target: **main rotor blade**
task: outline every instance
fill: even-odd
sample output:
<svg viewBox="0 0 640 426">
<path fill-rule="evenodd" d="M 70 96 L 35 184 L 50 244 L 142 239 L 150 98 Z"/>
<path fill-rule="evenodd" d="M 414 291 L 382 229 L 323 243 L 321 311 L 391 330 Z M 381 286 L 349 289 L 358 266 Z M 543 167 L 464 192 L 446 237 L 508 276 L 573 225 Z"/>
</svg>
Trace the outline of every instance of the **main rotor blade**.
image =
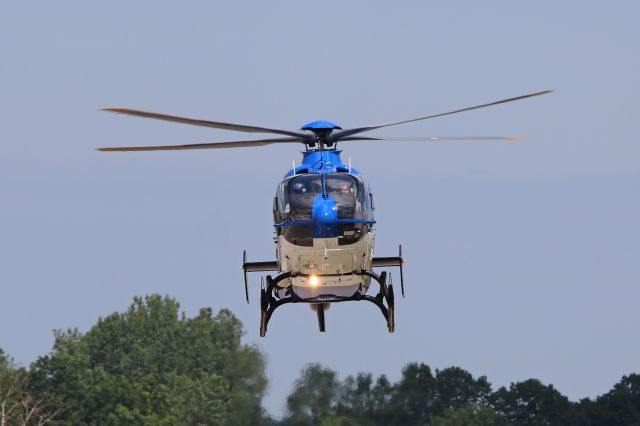
<svg viewBox="0 0 640 426">
<path fill-rule="evenodd" d="M 429 136 L 421 137 L 368 137 L 351 136 L 340 139 L 340 142 L 365 140 L 370 141 L 453 141 L 476 140 L 495 140 L 514 141 L 523 140 L 527 138 L 516 136 L 439 136 L 427 137 Z"/>
<path fill-rule="evenodd" d="M 511 98 L 505 99 L 484 104 L 460 109 L 443 113 L 440 113 L 392 123 L 379 125 L 347 129 L 333 133 L 331 136 L 331 141 L 337 141 L 346 137 L 380 128 L 429 119 L 458 113 L 482 108 L 532 97 L 544 95 L 553 92 L 553 90 L 547 90 L 539 92 L 533 93 Z"/>
<path fill-rule="evenodd" d="M 304 141 L 300 138 L 291 137 L 293 138 L 278 138 L 257 140 L 208 143 L 195 144 L 177 145 L 155 146 L 116 147 L 109 147 L 97 148 L 97 151 L 106 152 L 144 151 L 178 150 L 207 149 L 232 148 L 262 146 L 279 143 L 304 143 Z"/>
<path fill-rule="evenodd" d="M 143 111 L 124 108 L 105 108 L 101 110 L 115 113 L 155 119 L 180 123 L 199 126 L 217 128 L 236 131 L 256 133 L 272 133 L 298 137 L 307 140 L 313 140 L 313 136 L 309 134 L 300 132 L 252 126 L 196 119 Z"/>
</svg>

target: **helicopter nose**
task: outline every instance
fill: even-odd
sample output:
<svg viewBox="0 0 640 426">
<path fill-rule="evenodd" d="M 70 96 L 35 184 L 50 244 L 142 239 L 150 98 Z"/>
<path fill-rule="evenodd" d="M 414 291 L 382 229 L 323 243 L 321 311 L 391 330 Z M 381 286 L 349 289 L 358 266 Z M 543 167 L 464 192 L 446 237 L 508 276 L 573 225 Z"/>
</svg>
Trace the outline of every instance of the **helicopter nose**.
<svg viewBox="0 0 640 426">
<path fill-rule="evenodd" d="M 335 200 L 329 196 L 328 198 L 323 198 L 320 194 L 314 200 L 312 209 L 313 235 L 314 238 L 334 238 L 338 236 L 337 211 L 337 206 Z"/>
</svg>

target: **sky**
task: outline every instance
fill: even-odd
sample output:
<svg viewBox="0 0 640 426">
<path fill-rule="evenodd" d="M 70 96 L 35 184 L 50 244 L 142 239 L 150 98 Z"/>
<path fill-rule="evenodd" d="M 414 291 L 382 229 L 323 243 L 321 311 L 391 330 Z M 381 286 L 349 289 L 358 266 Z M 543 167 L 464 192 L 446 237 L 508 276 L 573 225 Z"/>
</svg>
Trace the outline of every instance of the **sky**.
<svg viewBox="0 0 640 426">
<path fill-rule="evenodd" d="M 295 1 L 181 2 L 135 1 L 88 2 L 63 0 L 41 3 L 4 1 L 0 7 L 0 347 L 25 366 L 51 350 L 54 329 L 76 328 L 86 332 L 99 318 L 127 308 L 134 296 L 156 293 L 174 296 L 190 316 L 203 307 L 230 308 L 246 326 L 245 343 L 257 345 L 267 356 L 270 387 L 264 406 L 278 417 L 290 387 L 305 363 L 319 362 L 345 375 L 365 371 L 397 380 L 407 362 L 424 362 L 436 369 L 457 365 L 477 376 L 485 374 L 495 388 L 535 376 L 574 400 L 606 393 L 624 374 L 640 371 L 640 243 L 640 144 L 636 141 L 640 66 L 638 51 L 640 4 L 634 1 L 466 1 L 446 2 L 324 1 L 321 5 Z M 259 276 L 250 277 L 252 304 L 245 304 L 241 264 L 243 249 L 251 261 L 274 260 L 271 206 L 276 186 L 293 161 L 300 162 L 299 148 L 289 145 L 230 150 L 128 153 L 97 153 L 100 146 L 200 143 L 241 139 L 247 135 L 99 112 L 102 107 L 126 107 L 213 120 L 289 129 L 320 118 L 348 127 L 388 123 L 553 88 L 553 95 L 381 130 L 371 136 L 522 135 L 525 142 L 357 142 L 341 144 L 344 156 L 368 178 L 376 198 L 376 256 L 392 256 L 404 245 L 406 298 L 396 300 L 396 332 L 390 335 L 375 305 L 349 302 L 332 306 L 326 317 L 327 333 L 318 333 L 315 316 L 306 305 L 289 305 L 275 312 L 266 338 L 259 338 Z"/>
</svg>

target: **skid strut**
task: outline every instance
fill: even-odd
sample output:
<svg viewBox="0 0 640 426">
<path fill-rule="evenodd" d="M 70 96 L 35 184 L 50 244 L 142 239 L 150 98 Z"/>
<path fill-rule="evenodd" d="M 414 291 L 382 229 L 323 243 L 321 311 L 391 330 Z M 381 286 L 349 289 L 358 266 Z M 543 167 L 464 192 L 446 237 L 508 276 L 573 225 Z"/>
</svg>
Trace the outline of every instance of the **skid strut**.
<svg viewBox="0 0 640 426">
<path fill-rule="evenodd" d="M 261 290 L 261 305 L 260 336 L 265 337 L 268 324 L 275 310 L 282 305 L 290 303 L 313 303 L 316 307 L 319 330 L 325 332 L 325 303 L 311 302 L 293 296 L 281 299 L 276 299 L 273 294 L 279 282 L 288 278 L 309 276 L 304 274 L 294 274 L 287 272 L 272 278 L 269 274 L 266 278 L 266 283 Z M 384 271 L 379 275 L 371 271 L 362 271 L 355 274 L 360 275 L 369 276 L 379 284 L 380 290 L 376 296 L 372 296 L 359 294 L 354 296 L 334 299 L 330 301 L 331 303 L 347 301 L 367 301 L 376 305 L 384 316 L 387 322 L 387 328 L 390 333 L 394 332 L 395 327 L 394 308 L 394 299 L 393 284 L 387 284 L 387 273 Z"/>
</svg>

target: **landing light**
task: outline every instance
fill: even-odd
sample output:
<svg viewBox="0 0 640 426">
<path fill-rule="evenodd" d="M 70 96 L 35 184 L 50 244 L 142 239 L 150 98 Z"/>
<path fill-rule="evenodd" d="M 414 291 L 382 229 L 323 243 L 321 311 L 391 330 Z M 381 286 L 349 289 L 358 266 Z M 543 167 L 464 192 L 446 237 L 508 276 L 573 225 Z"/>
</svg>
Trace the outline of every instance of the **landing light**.
<svg viewBox="0 0 640 426">
<path fill-rule="evenodd" d="M 319 280 L 317 276 L 316 275 L 312 275 L 309 277 L 309 281 L 312 286 L 317 286 L 319 282 Z"/>
</svg>

